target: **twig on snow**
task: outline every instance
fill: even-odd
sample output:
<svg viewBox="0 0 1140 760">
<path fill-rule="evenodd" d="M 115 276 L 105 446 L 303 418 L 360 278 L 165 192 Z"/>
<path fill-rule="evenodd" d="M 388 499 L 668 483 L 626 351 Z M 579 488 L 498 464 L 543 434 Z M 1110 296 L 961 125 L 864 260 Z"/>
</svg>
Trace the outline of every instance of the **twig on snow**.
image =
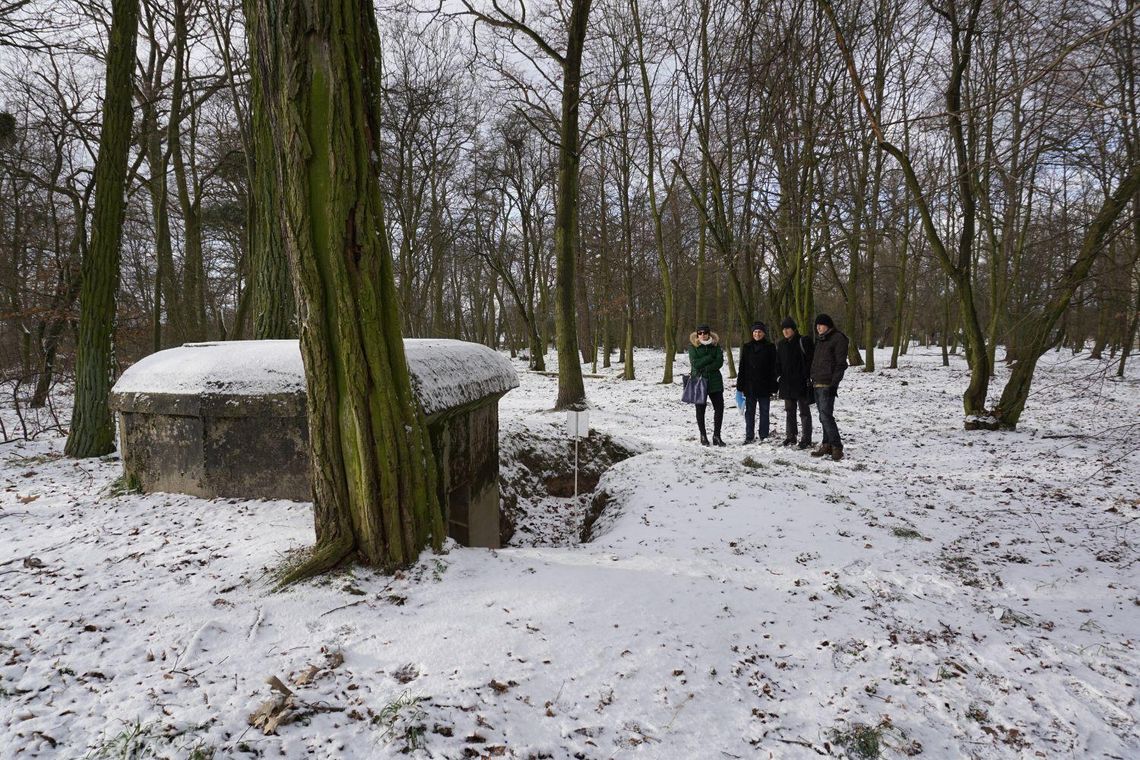
<svg viewBox="0 0 1140 760">
<path fill-rule="evenodd" d="M 783 743 L 792 744 L 806 747 L 814 751 L 820 755 L 826 755 L 827 753 L 814 745 L 814 744 L 802 738 L 790 739 L 777 738 L 776 740 Z"/>
<path fill-rule="evenodd" d="M 337 611 L 352 607 L 372 601 L 368 599 L 360 599 L 360 600 L 336 607 L 325 612 L 321 613 L 320 617 L 325 616 Z"/>
</svg>

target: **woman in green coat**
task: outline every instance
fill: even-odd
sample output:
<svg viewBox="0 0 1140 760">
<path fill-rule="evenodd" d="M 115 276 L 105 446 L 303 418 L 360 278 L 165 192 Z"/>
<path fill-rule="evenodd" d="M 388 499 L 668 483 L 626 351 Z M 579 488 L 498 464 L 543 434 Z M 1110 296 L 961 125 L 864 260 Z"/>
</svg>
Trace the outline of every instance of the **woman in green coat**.
<svg viewBox="0 0 1140 760">
<path fill-rule="evenodd" d="M 688 351 L 691 372 L 693 376 L 702 377 L 707 381 L 708 399 L 714 407 L 714 430 L 711 445 L 722 447 L 726 445 L 721 438 L 721 429 L 724 409 L 723 392 L 723 381 L 720 370 L 724 360 L 723 351 L 719 344 L 719 338 L 706 324 L 700 325 L 690 336 L 691 347 Z M 696 404 L 696 416 L 702 445 L 708 446 L 710 442 L 707 436 L 705 420 L 706 404 Z"/>
</svg>

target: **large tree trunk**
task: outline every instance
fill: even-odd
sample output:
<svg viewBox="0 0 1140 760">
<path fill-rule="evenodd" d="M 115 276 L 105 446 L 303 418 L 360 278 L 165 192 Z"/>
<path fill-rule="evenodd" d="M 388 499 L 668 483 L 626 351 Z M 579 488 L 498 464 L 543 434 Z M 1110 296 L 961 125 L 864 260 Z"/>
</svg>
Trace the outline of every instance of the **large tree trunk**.
<svg viewBox="0 0 1140 760">
<path fill-rule="evenodd" d="M 76 367 L 76 388 L 70 430 L 64 452 L 71 457 L 99 457 L 114 450 L 114 424 L 109 406 L 109 394 L 113 372 L 113 346 L 116 294 L 119 286 L 121 237 L 124 219 L 129 147 L 131 143 L 133 76 L 139 11 L 139 0 L 113 0 L 103 108 L 103 119 L 95 170 L 96 201 L 91 242 L 83 262 Z"/>
<path fill-rule="evenodd" d="M 581 66 L 591 0 L 574 0 L 569 17 L 567 50 L 563 62 L 563 80 L 557 204 L 555 218 L 554 247 L 557 259 L 555 313 L 559 365 L 558 392 L 555 409 L 563 409 L 581 406 L 586 400 L 581 367 L 579 363 L 575 310 L 576 267 L 578 250 L 580 137 L 579 120 Z"/>
<path fill-rule="evenodd" d="M 385 230 L 379 176 L 380 45 L 372 4 L 364 0 L 336 0 L 318 3 L 282 0 L 255 0 L 253 28 L 265 33 L 256 43 L 263 66 L 283 75 L 268 86 L 269 118 L 282 179 L 282 229 L 300 300 L 302 353 L 306 369 L 316 540 L 312 556 L 281 580 L 287 583 L 321 571 L 355 555 L 366 563 L 388 569 L 413 562 L 426 544 L 439 548 L 445 533 L 437 486 L 437 469 L 421 410 L 413 396 L 404 351 L 393 268 Z"/>
</svg>

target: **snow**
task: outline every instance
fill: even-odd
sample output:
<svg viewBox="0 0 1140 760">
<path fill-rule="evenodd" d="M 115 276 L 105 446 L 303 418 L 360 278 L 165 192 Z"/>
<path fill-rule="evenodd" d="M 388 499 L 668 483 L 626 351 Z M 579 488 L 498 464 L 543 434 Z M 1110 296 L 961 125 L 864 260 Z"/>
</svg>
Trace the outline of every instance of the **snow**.
<svg viewBox="0 0 1140 760">
<path fill-rule="evenodd" d="M 298 340 L 252 340 L 186 344 L 149 355 L 126 370 L 112 389 L 115 394 L 176 395 L 224 394 L 238 396 L 297 393 L 305 390 L 304 370 Z M 405 339 L 405 353 L 414 387 L 425 413 L 429 415 L 505 392 L 517 386 L 518 380 L 509 360 L 483 345 L 454 340 L 436 339 Z"/>
<path fill-rule="evenodd" d="M 252 340 L 217 342 L 191 343 L 151 354 L 126 369 L 111 391 L 117 394 L 193 394 L 222 393 L 236 395 L 303 392 L 305 388 L 304 371 L 298 340 Z"/>
<path fill-rule="evenodd" d="M 528 545 L 494 551 L 453 546 L 392 577 L 357 568 L 272 594 L 265 574 L 314 537 L 308 504 L 112 494 L 117 460 L 68 461 L 57 437 L 0 447 L 0 757 L 81 757 L 129 746 L 162 757 L 398 757 L 505 757 L 793 758 L 843 754 L 843 740 L 859 724 L 877 727 L 887 758 L 917 752 L 926 757 L 1137 757 L 1140 753 L 1137 698 L 1140 585 L 1137 562 L 1140 473 L 1135 438 L 1140 386 L 1134 364 L 1124 381 L 1107 378 L 1108 364 L 1056 353 L 1046 357 L 1019 432 L 964 432 L 959 403 L 967 372 L 959 356 L 945 369 L 935 351 L 916 348 L 892 371 L 848 372 L 835 409 L 849 458 L 835 464 L 771 442 L 742 448 L 743 420 L 726 411 L 726 450 L 699 447 L 691 408 L 680 404 L 680 385 L 661 386 L 661 352 L 637 351 L 638 381 L 621 382 L 618 366 L 587 382 L 593 430 L 618 436 L 644 453 L 615 465 L 598 485 L 613 497 L 592 544 L 542 540 L 556 510 L 573 522 L 582 506 L 535 493 Z M 550 412 L 557 381 L 516 364 L 522 385 L 501 401 L 501 437 L 544 437 L 548 454 L 572 454 L 562 414 Z M 267 736 L 246 721 L 272 694 L 271 675 L 286 683 L 302 716 Z"/>
</svg>

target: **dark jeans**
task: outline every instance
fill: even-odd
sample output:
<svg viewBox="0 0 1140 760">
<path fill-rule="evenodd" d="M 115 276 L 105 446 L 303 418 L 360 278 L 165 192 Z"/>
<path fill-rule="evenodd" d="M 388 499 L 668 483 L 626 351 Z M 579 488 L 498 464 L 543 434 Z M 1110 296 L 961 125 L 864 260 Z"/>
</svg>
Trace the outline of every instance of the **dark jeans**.
<svg viewBox="0 0 1140 760">
<path fill-rule="evenodd" d="M 822 443 L 837 447 L 842 447 L 840 435 L 834 416 L 835 394 L 835 389 L 831 387 L 817 387 L 815 389 L 816 402 L 822 430 Z"/>
<path fill-rule="evenodd" d="M 765 395 L 758 397 L 746 397 L 745 415 L 746 427 L 746 440 L 752 440 L 756 432 L 756 411 L 759 406 L 760 415 L 759 436 L 762 439 L 768 438 L 770 431 L 770 397 Z"/>
<path fill-rule="evenodd" d="M 797 427 L 796 414 L 798 406 L 799 418 L 803 433 L 801 440 L 811 442 L 813 429 L 809 399 L 784 399 L 784 405 L 786 417 L 786 439 L 795 439 L 797 435 Z"/>
<path fill-rule="evenodd" d="M 723 392 L 708 393 L 708 399 L 712 404 L 714 408 L 714 436 L 719 438 L 721 430 L 724 408 Z M 699 404 L 695 406 L 698 427 L 701 435 L 706 436 L 705 412 L 708 404 Z"/>
</svg>

